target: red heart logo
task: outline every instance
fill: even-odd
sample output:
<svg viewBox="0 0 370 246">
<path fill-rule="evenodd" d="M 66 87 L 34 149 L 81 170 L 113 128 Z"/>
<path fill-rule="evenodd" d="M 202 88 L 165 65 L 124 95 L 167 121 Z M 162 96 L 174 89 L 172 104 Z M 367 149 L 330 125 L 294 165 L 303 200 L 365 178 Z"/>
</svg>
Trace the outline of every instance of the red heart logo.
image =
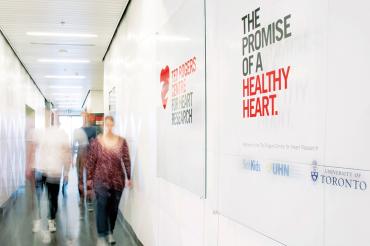
<svg viewBox="0 0 370 246">
<path fill-rule="evenodd" d="M 168 66 L 167 65 L 165 68 L 161 70 L 160 77 L 160 82 L 162 85 L 161 95 L 163 108 L 166 109 L 167 101 L 168 97 L 167 96 L 169 89 L 170 70 Z"/>
</svg>

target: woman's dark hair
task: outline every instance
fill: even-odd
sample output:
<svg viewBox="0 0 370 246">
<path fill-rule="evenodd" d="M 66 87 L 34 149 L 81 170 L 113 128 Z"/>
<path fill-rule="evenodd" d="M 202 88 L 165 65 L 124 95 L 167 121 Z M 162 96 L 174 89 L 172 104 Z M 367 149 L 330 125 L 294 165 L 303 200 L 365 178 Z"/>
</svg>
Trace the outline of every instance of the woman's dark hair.
<svg viewBox="0 0 370 246">
<path fill-rule="evenodd" d="M 105 116 L 104 120 L 106 121 L 109 120 L 113 122 L 114 123 L 115 122 L 113 116 L 107 115 L 109 116 Z"/>
</svg>

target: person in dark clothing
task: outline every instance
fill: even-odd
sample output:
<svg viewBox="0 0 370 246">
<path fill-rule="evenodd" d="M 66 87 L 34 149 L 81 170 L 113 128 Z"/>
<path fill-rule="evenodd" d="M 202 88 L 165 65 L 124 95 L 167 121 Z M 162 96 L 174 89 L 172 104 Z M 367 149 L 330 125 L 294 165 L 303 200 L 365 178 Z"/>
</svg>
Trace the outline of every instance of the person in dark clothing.
<svg viewBox="0 0 370 246">
<path fill-rule="evenodd" d="M 91 186 L 86 185 L 85 181 L 86 171 L 86 164 L 90 145 L 93 139 L 95 139 L 99 132 L 99 127 L 95 126 L 85 126 L 76 130 L 74 134 L 74 141 L 78 146 L 76 162 L 78 178 L 78 188 L 80 196 L 80 205 L 83 206 L 86 198 L 89 211 L 93 211 L 92 207 L 93 195 L 93 191 Z"/>
</svg>

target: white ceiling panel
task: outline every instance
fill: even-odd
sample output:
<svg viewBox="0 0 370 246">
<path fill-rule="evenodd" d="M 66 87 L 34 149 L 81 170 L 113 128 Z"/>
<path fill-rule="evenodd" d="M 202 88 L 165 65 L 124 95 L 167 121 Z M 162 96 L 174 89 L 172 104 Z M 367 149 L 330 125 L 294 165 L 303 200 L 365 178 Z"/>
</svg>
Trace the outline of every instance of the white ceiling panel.
<svg viewBox="0 0 370 246">
<path fill-rule="evenodd" d="M 77 109 L 77 105 L 81 105 L 89 89 L 100 90 L 103 85 L 103 66 L 102 59 L 107 49 L 116 27 L 127 4 L 128 0 L 0 0 L 0 27 L 3 32 L 48 100 L 57 105 L 61 98 L 72 94 L 71 109 Z M 83 76 L 85 79 L 65 79 L 45 78 L 49 75 L 60 76 Z M 83 60 L 89 63 L 69 63 L 72 61 Z M 39 34 L 46 33 L 55 35 L 39 36 L 29 34 Z M 84 35 L 88 34 L 92 37 L 79 37 L 75 34 Z M 52 58 L 52 63 L 40 61 Z M 73 34 L 70 36 L 57 36 L 61 34 Z M 56 64 L 55 60 L 64 60 Z"/>
</svg>

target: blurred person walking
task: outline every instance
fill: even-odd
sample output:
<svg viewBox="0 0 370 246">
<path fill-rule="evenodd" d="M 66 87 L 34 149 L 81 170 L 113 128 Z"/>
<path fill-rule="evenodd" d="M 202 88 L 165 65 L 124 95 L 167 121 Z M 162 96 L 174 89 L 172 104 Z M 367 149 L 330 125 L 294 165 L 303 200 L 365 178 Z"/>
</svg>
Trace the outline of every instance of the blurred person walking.
<svg viewBox="0 0 370 246">
<path fill-rule="evenodd" d="M 61 177 L 63 173 L 64 175 L 63 181 L 68 181 L 68 175 L 71 162 L 71 158 L 70 145 L 67 133 L 65 131 L 58 127 L 58 122 L 56 119 L 57 126 L 50 127 L 43 130 L 37 131 L 33 138 L 35 158 L 34 162 L 37 164 L 36 189 L 42 192 L 43 187 L 46 186 L 47 190 L 49 210 L 48 221 L 48 226 L 49 232 L 56 232 L 56 225 L 55 220 L 58 207 L 58 200 Z"/>
<path fill-rule="evenodd" d="M 78 145 L 77 155 L 76 162 L 78 178 L 78 187 L 80 198 L 80 204 L 83 209 L 86 199 L 89 212 L 90 211 L 93 211 L 92 206 L 93 195 L 93 191 L 91 186 L 87 186 L 85 181 L 87 178 L 86 165 L 91 142 L 96 138 L 98 132 L 99 132 L 97 127 L 90 125 L 92 124 L 88 121 L 84 126 L 80 128 L 75 130 L 74 135 L 74 143 Z"/>
<path fill-rule="evenodd" d="M 99 235 L 97 245 L 107 245 L 107 240 L 110 244 L 115 243 L 113 236 L 113 231 L 114 229 L 119 207 L 119 203 L 125 186 L 131 187 L 131 165 L 127 141 L 123 138 L 113 133 L 114 123 L 114 118 L 110 116 L 106 116 L 104 120 L 104 131 L 103 135 L 99 135 L 91 144 L 87 166 L 88 170 L 88 184 L 93 184 L 96 198 L 96 218 L 98 237 Z"/>
<path fill-rule="evenodd" d="M 26 168 L 27 193 L 31 208 L 31 212 L 33 219 L 33 223 L 32 232 L 36 233 L 41 230 L 41 217 L 40 202 L 43 190 L 40 185 L 40 181 L 42 176 L 38 162 L 34 159 L 36 159 L 36 149 L 35 136 L 38 134 L 36 128 L 27 129 L 26 140 L 26 151 L 27 149 L 26 157 L 27 155 Z"/>
</svg>

